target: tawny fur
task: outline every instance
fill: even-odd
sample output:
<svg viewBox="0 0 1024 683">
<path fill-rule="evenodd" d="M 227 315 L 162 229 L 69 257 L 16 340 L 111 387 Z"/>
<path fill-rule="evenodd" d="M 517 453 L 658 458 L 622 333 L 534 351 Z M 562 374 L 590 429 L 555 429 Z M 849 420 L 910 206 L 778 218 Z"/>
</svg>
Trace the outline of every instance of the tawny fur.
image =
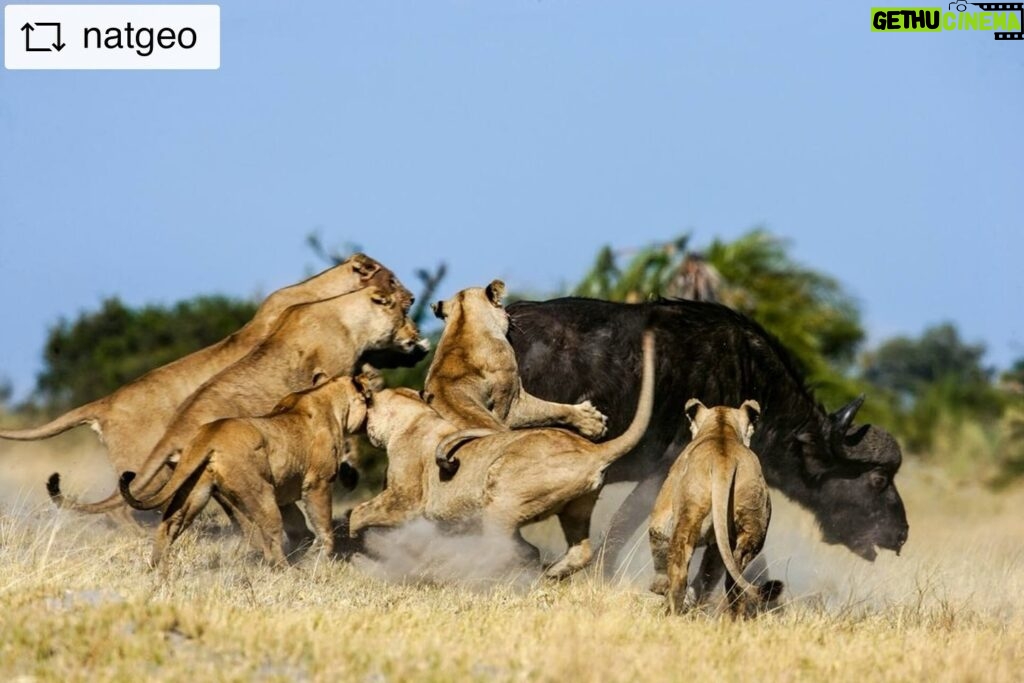
<svg viewBox="0 0 1024 683">
<path fill-rule="evenodd" d="M 505 285 L 497 279 L 485 288 L 469 288 L 434 306 L 435 314 L 446 322 L 425 381 L 425 397 L 438 414 L 460 430 L 469 430 L 442 442 L 437 449 L 437 462 L 443 469 L 454 470 L 449 453 L 455 442 L 509 429 L 545 426 L 566 426 L 593 440 L 605 434 L 606 418 L 588 400 L 573 405 L 544 401 L 529 394 L 523 388 L 514 351 L 507 338 L 509 319 L 502 305 Z"/>
<path fill-rule="evenodd" d="M 312 389 L 286 396 L 268 416 L 220 419 L 202 426 L 185 450 L 171 478 L 147 504 L 133 499 L 129 487 L 133 474 L 127 472 L 120 480 L 121 491 L 130 504 L 139 509 L 165 508 L 163 519 L 156 532 L 151 564 L 157 566 L 174 540 L 187 528 L 215 494 L 267 561 L 279 565 L 286 562 L 282 540 L 283 522 L 280 507 L 302 500 L 316 540 L 328 554 L 333 550 L 332 511 L 333 482 L 346 455 L 345 437 L 362 426 L 365 419 L 364 379 L 344 376 L 329 380 Z"/>
<path fill-rule="evenodd" d="M 748 447 L 761 408 L 756 401 L 745 401 L 740 408 L 716 407 L 708 409 L 695 398 L 686 403 L 693 439 L 673 465 L 653 508 L 649 532 L 655 572 L 652 590 L 667 595 L 669 612 L 674 613 L 700 604 L 718 577 L 714 575 L 712 559 L 720 559 L 727 571 L 726 584 L 732 614 L 749 614 L 781 591 L 781 584 L 758 588 L 744 579 L 742 572 L 763 547 L 771 515 L 770 499 L 758 458 Z M 707 545 L 700 585 L 687 590 L 687 575 L 694 548 Z"/>
<path fill-rule="evenodd" d="M 494 433 L 465 442 L 457 451 L 460 466 L 455 476 L 443 481 L 433 460 L 430 445 L 459 432 L 459 426 L 443 418 L 414 391 L 402 388 L 374 393 L 368 410 L 367 431 L 371 441 L 388 452 L 387 488 L 376 497 L 354 508 L 349 521 L 350 534 L 354 537 L 367 527 L 394 527 L 421 515 L 455 529 L 478 528 L 488 532 L 513 535 L 524 525 L 557 513 L 566 532 L 569 549 L 565 556 L 547 570 L 548 577 L 563 578 L 585 566 L 592 558 L 588 526 L 579 523 L 581 509 L 588 519 L 606 468 L 638 443 L 650 420 L 654 389 L 654 336 L 646 334 L 643 341 L 643 377 L 640 397 L 632 424 L 617 438 L 598 444 L 567 430 L 555 428 L 532 428 Z"/>
<path fill-rule="evenodd" d="M 166 432 L 138 469 L 138 478 L 132 487 L 133 494 L 144 502 L 169 476 L 168 461 L 182 451 L 203 424 L 220 418 L 263 415 L 270 411 L 282 396 L 314 386 L 316 378 L 352 374 L 361 355 L 368 350 L 394 346 L 407 350 L 422 343 L 415 325 L 406 315 L 410 299 L 375 286 L 329 299 L 295 306 L 288 308 L 271 334 L 246 356 L 208 381 L 181 406 Z M 116 493 L 99 503 L 79 506 L 90 511 L 103 511 L 106 506 L 116 505 L 120 496 Z"/>
<path fill-rule="evenodd" d="M 249 323 L 221 341 L 151 371 L 106 396 L 74 409 L 44 425 L 32 429 L 0 430 L 0 438 L 19 440 L 37 440 L 51 437 L 78 426 L 88 425 L 95 431 L 106 448 L 109 460 L 116 472 L 140 468 L 144 458 L 162 436 L 180 405 L 206 381 L 246 355 L 275 327 L 284 311 L 293 305 L 330 298 L 375 284 L 404 292 L 404 296 L 411 297 L 390 271 L 363 254 L 356 254 L 340 264 L 302 282 L 273 292 L 262 303 Z M 72 501 L 61 501 L 73 508 Z"/>
</svg>

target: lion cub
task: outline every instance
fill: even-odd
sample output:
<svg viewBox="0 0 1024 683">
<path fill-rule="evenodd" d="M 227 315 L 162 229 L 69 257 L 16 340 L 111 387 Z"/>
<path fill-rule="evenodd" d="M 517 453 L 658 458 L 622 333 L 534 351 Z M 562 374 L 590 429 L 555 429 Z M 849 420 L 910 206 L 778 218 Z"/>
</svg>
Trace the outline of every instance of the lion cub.
<svg viewBox="0 0 1024 683">
<path fill-rule="evenodd" d="M 495 279 L 486 288 L 465 288 L 450 299 L 433 305 L 434 314 L 446 322 L 426 378 L 424 396 L 439 415 L 462 431 L 437 446 L 437 464 L 450 473 L 458 465 L 449 454 L 451 446 L 466 439 L 517 428 L 564 425 L 571 427 L 587 438 L 596 439 L 605 434 L 607 418 L 588 401 L 572 405 L 544 401 L 529 394 L 523 388 L 514 351 L 507 337 L 509 318 L 502 304 L 506 285 Z"/>
<path fill-rule="evenodd" d="M 673 465 L 653 508 L 649 535 L 656 575 L 651 590 L 667 594 L 669 613 L 696 606 L 703 598 L 705 589 L 712 587 L 721 572 L 698 590 L 686 587 L 689 564 L 695 547 L 705 546 L 705 564 L 710 567 L 709 558 L 719 555 L 727 571 L 726 588 L 731 614 L 751 614 L 755 609 L 777 597 L 783 586 L 778 582 L 769 582 L 759 588 L 748 582 L 741 573 L 762 549 L 771 516 L 770 499 L 758 458 L 748 447 L 761 408 L 756 401 L 748 400 L 737 409 L 725 407 L 707 408 L 694 397 L 687 402 L 685 410 L 691 422 L 692 440 Z M 714 570 L 702 568 L 707 575 Z"/>
<path fill-rule="evenodd" d="M 150 565 L 157 566 L 170 545 L 190 524 L 214 495 L 270 563 L 286 565 L 282 541 L 282 517 L 279 507 L 302 500 L 316 539 L 329 554 L 333 549 L 332 518 L 332 485 L 346 456 L 345 437 L 363 426 L 366 416 L 365 394 L 372 379 L 363 374 L 355 378 L 343 376 L 326 381 L 311 389 L 287 395 L 268 416 L 219 419 L 202 426 L 186 448 L 174 473 L 156 498 L 143 502 L 134 498 L 129 486 L 135 474 L 127 471 L 120 479 L 120 489 L 126 501 L 136 509 L 166 508 L 156 534 Z"/>
</svg>

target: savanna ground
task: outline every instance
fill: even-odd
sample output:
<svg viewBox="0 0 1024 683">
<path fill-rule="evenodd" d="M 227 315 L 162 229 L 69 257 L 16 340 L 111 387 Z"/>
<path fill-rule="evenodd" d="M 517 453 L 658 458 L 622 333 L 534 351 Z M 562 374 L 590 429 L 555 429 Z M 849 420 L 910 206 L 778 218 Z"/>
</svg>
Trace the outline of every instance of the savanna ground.
<svg viewBox="0 0 1024 683">
<path fill-rule="evenodd" d="M 660 599 L 645 591 L 650 569 L 644 540 L 637 542 L 628 565 L 608 582 L 596 570 L 559 585 L 536 579 L 534 572 L 500 573 L 507 545 L 494 539 L 475 543 L 438 537 L 422 524 L 376 543 L 385 553 L 384 562 L 341 563 L 307 555 L 288 571 L 265 567 L 218 514 L 206 516 L 172 549 L 165 572 L 148 570 L 149 531 L 54 510 L 45 498 L 43 482 L 59 460 L 68 489 L 96 498 L 114 483 L 89 434 L 74 435 L 42 444 L 0 444 L 0 680 L 334 680 L 379 682 L 413 680 L 659 681 L 663 680 L 998 681 L 1024 678 L 1024 489 L 995 495 L 979 487 L 954 483 L 940 472 L 910 460 L 897 479 L 908 508 L 911 535 L 901 557 L 886 552 L 872 565 L 819 542 L 810 517 L 774 494 L 775 513 L 766 551 L 770 574 L 787 582 L 785 607 L 746 623 L 707 613 L 667 619 Z M 532 538 L 556 537 L 550 526 L 532 529 Z M 605 500 L 601 517 L 606 518 L 613 501 Z M 621 497 L 627 489 L 620 486 L 608 498 Z"/>
</svg>

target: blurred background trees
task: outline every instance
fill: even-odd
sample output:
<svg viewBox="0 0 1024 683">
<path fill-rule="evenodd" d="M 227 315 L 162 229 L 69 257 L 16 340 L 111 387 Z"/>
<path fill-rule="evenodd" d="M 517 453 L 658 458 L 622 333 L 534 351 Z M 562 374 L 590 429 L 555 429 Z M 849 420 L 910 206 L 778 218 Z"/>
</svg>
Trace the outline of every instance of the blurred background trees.
<svg viewBox="0 0 1024 683">
<path fill-rule="evenodd" d="M 863 392 L 871 396 L 859 416 L 894 430 L 907 451 L 944 464 L 952 473 L 1002 485 L 1024 474 L 1024 357 L 999 376 L 983 364 L 985 345 L 964 340 L 953 323 L 940 323 L 915 336 L 897 336 L 867 349 L 859 306 L 833 277 L 793 260 L 787 242 L 759 227 L 732 241 L 716 239 L 696 250 L 688 234 L 664 242 L 628 249 L 600 248 L 588 273 L 568 292 L 550 292 L 632 302 L 664 297 L 720 302 L 753 317 L 782 342 L 805 368 L 808 380 L 826 406 L 835 407 Z M 116 298 L 102 302 L 99 309 L 58 323 L 50 330 L 44 351 L 44 369 L 39 375 L 31 404 L 54 413 L 102 396 L 149 370 L 223 338 L 249 321 L 258 303 L 254 301 L 202 296 L 170 306 L 127 307 Z M 424 333 L 437 338 L 440 327 L 428 309 L 448 271 L 443 261 L 432 268 L 418 270 L 410 287 L 418 295 L 411 314 Z M 339 263 L 359 247 L 353 244 L 329 248 L 316 233 L 307 236 L 307 244 L 323 267 Z M 415 368 L 386 371 L 388 384 L 421 387 L 430 358 Z M 11 396 L 0 383 L 0 403 Z"/>
<path fill-rule="evenodd" d="M 116 297 L 104 300 L 97 311 L 80 313 L 73 321 L 62 319 L 49 331 L 43 352 L 44 370 L 38 375 L 35 396 L 49 411 L 59 412 L 106 395 L 148 371 L 220 340 L 238 329 L 251 319 L 257 307 L 257 303 L 220 296 L 200 296 L 169 306 L 148 305 L 141 308 L 129 308 Z"/>
</svg>

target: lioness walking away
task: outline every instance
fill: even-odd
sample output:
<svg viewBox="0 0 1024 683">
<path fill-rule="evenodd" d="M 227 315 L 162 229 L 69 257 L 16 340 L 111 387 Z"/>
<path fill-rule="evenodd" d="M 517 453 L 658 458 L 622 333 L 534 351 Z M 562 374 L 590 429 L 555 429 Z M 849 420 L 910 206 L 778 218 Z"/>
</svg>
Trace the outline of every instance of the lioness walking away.
<svg viewBox="0 0 1024 683">
<path fill-rule="evenodd" d="M 686 403 L 686 413 L 690 420 L 693 439 L 675 462 L 654 506 L 649 533 L 656 575 L 652 587 L 653 592 L 667 593 L 669 613 L 698 605 L 720 576 L 720 571 L 713 569 L 719 556 L 726 570 L 726 590 L 731 613 L 748 615 L 763 604 L 778 597 L 782 584 L 772 581 L 759 588 L 748 582 L 741 573 L 762 549 L 771 516 L 771 506 L 767 488 L 757 456 L 749 449 L 750 439 L 761 410 L 757 401 L 748 400 L 737 409 L 722 407 L 707 408 L 695 397 Z M 688 568 L 694 549 L 699 546 L 707 546 L 698 587 L 687 589 Z"/>
<path fill-rule="evenodd" d="M 136 474 L 127 471 L 120 477 L 120 491 L 130 505 L 138 509 L 166 508 L 156 533 L 151 564 L 157 567 L 168 548 L 215 495 L 268 562 L 280 565 L 286 564 L 282 541 L 283 520 L 279 507 L 302 500 L 316 540 L 328 554 L 333 550 L 332 517 L 332 486 L 345 455 L 345 437 L 363 425 L 366 414 L 365 393 L 368 378 L 343 376 L 327 381 L 312 389 L 290 394 L 266 417 L 220 419 L 202 426 L 185 450 L 171 478 L 153 498 L 144 503 L 133 498 L 129 485 Z"/>
</svg>

